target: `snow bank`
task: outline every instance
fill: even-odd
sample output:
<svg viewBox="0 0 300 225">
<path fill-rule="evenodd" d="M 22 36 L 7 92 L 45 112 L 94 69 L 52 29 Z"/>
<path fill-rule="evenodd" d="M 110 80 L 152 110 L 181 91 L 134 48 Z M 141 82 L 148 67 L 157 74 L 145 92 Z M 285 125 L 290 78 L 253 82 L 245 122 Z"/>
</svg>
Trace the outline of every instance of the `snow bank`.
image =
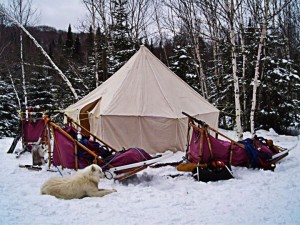
<svg viewBox="0 0 300 225">
<path fill-rule="evenodd" d="M 224 181 L 203 183 L 194 181 L 186 172 L 172 179 L 169 175 L 180 174 L 176 169 L 170 166 L 159 168 L 149 168 L 141 172 L 136 176 L 122 183 L 109 180 L 101 180 L 98 187 L 109 188 L 115 188 L 118 192 L 106 196 L 102 198 L 88 198 L 72 200 L 61 200 L 51 196 L 40 195 L 40 187 L 45 180 L 52 176 L 60 176 L 58 172 L 49 172 L 45 166 L 42 171 L 35 171 L 19 168 L 18 164 L 32 164 L 31 154 L 27 153 L 16 159 L 14 154 L 6 154 L 13 139 L 9 138 L 0 140 L 0 173 L 1 179 L 0 188 L 1 194 L 0 209 L 0 224 L 11 225 L 20 224 L 24 225 L 47 224 L 98 224 L 114 224 L 131 225 L 138 224 L 149 225 L 162 224 L 167 225 L 176 224 L 290 224 L 300 224 L 300 217 L 299 213 L 300 205 L 300 144 L 296 145 L 299 141 L 296 137 L 276 135 L 271 131 L 261 131 L 260 135 L 265 137 L 272 136 L 275 143 L 288 148 L 294 147 L 290 154 L 276 167 L 275 172 L 242 168 L 232 168 L 235 179 Z M 176 153 L 170 160 L 176 160 L 181 159 L 183 153 Z M 67 175 L 75 171 L 64 170 L 62 174 Z M 230 131 L 225 134 L 231 136 Z"/>
</svg>

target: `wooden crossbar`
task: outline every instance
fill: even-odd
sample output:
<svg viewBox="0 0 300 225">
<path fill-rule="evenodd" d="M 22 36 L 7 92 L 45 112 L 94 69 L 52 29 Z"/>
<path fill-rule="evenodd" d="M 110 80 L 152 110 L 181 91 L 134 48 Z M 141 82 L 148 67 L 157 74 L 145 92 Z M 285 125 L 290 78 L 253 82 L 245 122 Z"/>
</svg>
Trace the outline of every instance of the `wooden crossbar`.
<svg viewBox="0 0 300 225">
<path fill-rule="evenodd" d="M 78 123 L 73 120 L 72 118 L 65 114 L 64 116 L 66 117 L 68 122 L 72 124 L 74 124 L 78 127 L 79 127 L 91 136 L 98 141 L 112 150 L 112 151 L 117 152 L 119 151 L 116 150 L 111 146 L 105 142 L 97 136 L 92 133 L 84 127 Z"/>
</svg>

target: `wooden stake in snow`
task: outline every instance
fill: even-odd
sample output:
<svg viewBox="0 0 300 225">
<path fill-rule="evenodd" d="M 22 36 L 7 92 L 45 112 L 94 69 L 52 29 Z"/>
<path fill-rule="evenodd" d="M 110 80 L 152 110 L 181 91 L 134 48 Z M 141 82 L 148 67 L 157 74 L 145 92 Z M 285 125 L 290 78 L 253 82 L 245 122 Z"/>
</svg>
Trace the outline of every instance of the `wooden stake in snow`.
<svg viewBox="0 0 300 225">
<path fill-rule="evenodd" d="M 9 20 L 20 28 L 33 42 L 41 52 L 48 60 L 52 66 L 59 74 L 62 78 L 67 84 L 74 96 L 76 100 L 78 100 L 78 96 L 75 90 L 72 85 L 68 79 L 63 73 L 56 65 L 49 56 L 39 43 L 36 40 L 27 30 L 26 28 L 15 19 L 6 13 L 5 9 L 2 6 L 0 9 L 0 15 L 3 15 Z"/>
</svg>

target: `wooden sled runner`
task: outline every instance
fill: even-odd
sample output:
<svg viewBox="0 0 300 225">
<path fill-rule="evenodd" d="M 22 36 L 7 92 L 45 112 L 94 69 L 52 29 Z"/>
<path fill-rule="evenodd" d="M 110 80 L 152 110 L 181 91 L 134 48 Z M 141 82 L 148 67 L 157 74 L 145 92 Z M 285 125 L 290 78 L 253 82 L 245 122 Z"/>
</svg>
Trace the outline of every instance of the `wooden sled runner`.
<svg viewBox="0 0 300 225">
<path fill-rule="evenodd" d="M 183 114 L 189 117 L 189 129 L 187 137 L 188 141 L 188 146 L 186 151 L 185 160 L 177 166 L 177 170 L 180 171 L 193 172 L 193 177 L 197 180 L 206 182 L 211 181 L 224 180 L 233 178 L 233 175 L 231 171 L 231 166 L 241 166 L 271 170 L 275 170 L 276 163 L 288 155 L 288 150 L 285 150 L 277 146 L 265 144 L 263 141 L 257 138 L 251 139 L 247 139 L 241 142 L 237 142 L 233 140 L 207 125 L 206 123 L 191 116 L 183 112 Z M 226 141 L 217 138 L 221 135 Z M 190 131 L 192 128 L 192 135 L 190 139 Z M 214 133 L 216 137 L 214 137 L 209 133 Z"/>
</svg>

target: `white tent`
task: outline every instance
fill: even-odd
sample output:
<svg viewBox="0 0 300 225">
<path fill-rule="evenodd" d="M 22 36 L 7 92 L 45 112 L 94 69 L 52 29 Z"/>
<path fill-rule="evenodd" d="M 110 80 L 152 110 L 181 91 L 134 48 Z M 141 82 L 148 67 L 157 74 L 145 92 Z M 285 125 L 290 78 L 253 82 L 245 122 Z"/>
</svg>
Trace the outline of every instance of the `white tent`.
<svg viewBox="0 0 300 225">
<path fill-rule="evenodd" d="M 117 149 L 133 147 L 143 148 L 149 153 L 163 152 L 167 150 L 175 151 L 184 150 L 187 143 L 186 137 L 187 133 L 187 119 L 182 113 L 183 111 L 202 120 L 216 129 L 218 125 L 219 110 L 208 102 L 175 74 L 157 58 L 145 47 L 142 45 L 138 52 L 133 55 L 128 62 L 106 81 L 101 85 L 77 102 L 65 109 L 65 113 L 80 123 L 108 144 Z"/>
</svg>

